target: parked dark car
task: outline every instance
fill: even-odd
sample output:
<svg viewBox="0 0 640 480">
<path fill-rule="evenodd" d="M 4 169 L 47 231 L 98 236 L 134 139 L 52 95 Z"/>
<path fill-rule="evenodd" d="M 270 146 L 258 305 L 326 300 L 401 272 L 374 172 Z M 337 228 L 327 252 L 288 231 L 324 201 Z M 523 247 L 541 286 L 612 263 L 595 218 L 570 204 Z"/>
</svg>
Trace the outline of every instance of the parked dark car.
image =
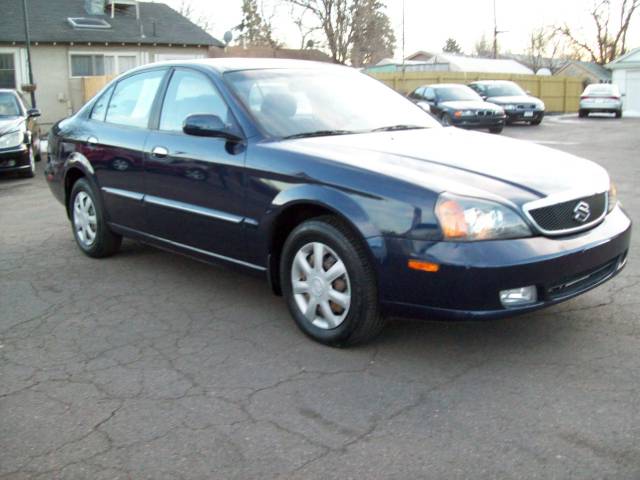
<svg viewBox="0 0 640 480">
<path fill-rule="evenodd" d="M 514 315 L 561 302 L 589 290 L 616 275 L 625 265 L 632 223 L 618 204 L 607 171 L 594 163 L 538 145 L 441 126 L 417 106 L 374 79 L 347 67 L 289 60 L 219 59 L 151 65 L 139 68 L 117 78 L 76 114 L 51 128 L 46 177 L 55 196 L 66 206 L 78 247 L 89 256 L 102 258 L 117 251 L 123 235 L 209 261 L 219 261 L 265 275 L 275 292 L 283 295 L 298 326 L 309 336 L 328 345 L 346 345 L 367 340 L 379 332 L 388 316 L 438 317 L 484 319 Z M 198 165 L 206 174 L 197 182 L 186 173 Z M 128 168 L 112 168 L 115 159 L 127 159 Z"/>
<path fill-rule="evenodd" d="M 448 126 L 452 125 L 470 129 L 487 129 L 492 133 L 501 133 L 504 127 L 506 116 L 502 107 L 485 101 L 473 90 L 465 85 L 453 84 L 438 84 L 434 85 L 427 85 L 417 88 L 408 96 L 422 108 L 430 112 L 439 119 L 443 125 Z"/>
<path fill-rule="evenodd" d="M 499 105 L 504 109 L 507 116 L 507 124 L 517 122 L 526 122 L 532 125 L 539 125 L 543 120 L 545 113 L 545 105 L 543 101 L 533 96 L 526 92 L 515 82 L 502 80 L 489 80 L 470 83 L 469 86 L 479 94 L 484 100 Z"/>
<path fill-rule="evenodd" d="M 7 172 L 19 172 L 29 177 L 33 177 L 35 173 L 35 162 L 40 160 L 40 129 L 35 119 L 41 115 L 37 109 L 27 109 L 20 96 L 15 90 L 5 89 L 0 89 L 0 173 Z"/>
</svg>

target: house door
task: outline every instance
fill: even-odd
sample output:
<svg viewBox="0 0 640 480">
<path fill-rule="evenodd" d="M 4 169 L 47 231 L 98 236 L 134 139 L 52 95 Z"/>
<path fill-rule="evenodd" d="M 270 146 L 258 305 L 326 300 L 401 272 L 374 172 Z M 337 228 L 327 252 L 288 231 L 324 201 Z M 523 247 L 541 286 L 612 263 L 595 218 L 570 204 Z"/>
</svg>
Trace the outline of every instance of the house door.
<svg viewBox="0 0 640 480">
<path fill-rule="evenodd" d="M 625 111 L 634 112 L 640 114 L 640 70 L 628 70 L 626 76 L 626 96 L 624 100 L 625 104 Z"/>
<path fill-rule="evenodd" d="M 0 53 L 0 88 L 5 88 L 14 89 L 17 87 L 16 82 L 16 78 L 15 57 L 13 53 Z"/>
</svg>

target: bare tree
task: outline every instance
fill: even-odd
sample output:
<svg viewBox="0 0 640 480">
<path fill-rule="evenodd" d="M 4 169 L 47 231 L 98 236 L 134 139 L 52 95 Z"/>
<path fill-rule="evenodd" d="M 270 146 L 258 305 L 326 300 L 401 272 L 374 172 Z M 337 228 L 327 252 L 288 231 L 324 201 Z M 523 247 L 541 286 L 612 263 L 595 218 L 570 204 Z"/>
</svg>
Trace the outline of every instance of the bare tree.
<svg viewBox="0 0 640 480">
<path fill-rule="evenodd" d="M 474 48 L 474 55 L 479 57 L 486 58 L 493 58 L 494 54 L 494 49 L 484 33 L 481 38 L 475 43 Z"/>
<path fill-rule="evenodd" d="M 298 29 L 300 34 L 300 50 L 314 48 L 317 42 L 313 38 L 318 31 L 323 29 L 322 27 L 314 24 L 309 24 L 307 18 L 309 11 L 305 9 L 298 16 L 295 11 L 296 7 L 292 5 L 291 14 L 294 23 Z"/>
<path fill-rule="evenodd" d="M 614 8 L 611 0 L 595 0 L 590 15 L 594 23 L 596 34 L 595 41 L 588 41 L 571 29 L 568 24 L 556 27 L 556 31 L 565 37 L 574 48 L 582 54 L 588 56 L 591 61 L 602 65 L 610 62 L 627 51 L 627 33 L 635 13 L 640 5 L 640 0 L 619 0 Z"/>
<path fill-rule="evenodd" d="M 191 0 L 181 0 L 180 6 L 177 13 L 179 13 L 204 30 L 209 31 L 213 29 L 213 24 L 207 16 L 202 14 L 197 13 L 193 7 Z"/>
<path fill-rule="evenodd" d="M 388 18 L 384 12 L 384 4 L 379 0 L 286 0 L 291 4 L 300 7 L 302 14 L 308 13 L 312 15 L 319 29 L 323 32 L 327 47 L 334 61 L 340 63 L 346 63 L 354 52 L 353 47 L 357 42 L 357 61 L 363 58 L 362 49 L 366 42 L 375 43 L 374 50 L 380 51 L 381 45 L 393 49 L 395 40 Z M 367 51 L 363 57 L 376 55 Z M 375 38 L 374 35 L 381 35 L 383 39 Z M 369 34 L 363 31 L 369 29 Z"/>
</svg>

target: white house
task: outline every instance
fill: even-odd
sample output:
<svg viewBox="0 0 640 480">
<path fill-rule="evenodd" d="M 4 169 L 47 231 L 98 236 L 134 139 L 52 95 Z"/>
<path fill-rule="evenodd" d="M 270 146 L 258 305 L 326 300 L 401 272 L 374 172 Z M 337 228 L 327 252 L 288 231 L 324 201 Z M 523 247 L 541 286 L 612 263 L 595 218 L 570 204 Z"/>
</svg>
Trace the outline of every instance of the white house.
<svg viewBox="0 0 640 480">
<path fill-rule="evenodd" d="M 605 66 L 612 71 L 612 82 L 618 86 L 623 96 L 623 106 L 624 114 L 628 116 L 640 116 L 640 48 L 636 48 L 618 58 Z"/>
</svg>

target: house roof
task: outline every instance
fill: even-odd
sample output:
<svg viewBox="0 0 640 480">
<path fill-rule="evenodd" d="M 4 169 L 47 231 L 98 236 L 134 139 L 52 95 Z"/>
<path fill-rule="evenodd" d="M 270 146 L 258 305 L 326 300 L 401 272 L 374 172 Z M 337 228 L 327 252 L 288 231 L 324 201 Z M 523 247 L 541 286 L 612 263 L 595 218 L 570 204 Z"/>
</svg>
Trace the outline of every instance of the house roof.
<svg viewBox="0 0 640 480">
<path fill-rule="evenodd" d="M 136 19 L 135 6 L 123 10 L 117 9 L 113 19 L 107 14 L 99 16 L 90 16 L 85 9 L 85 0 L 29 0 L 27 4 L 31 38 L 32 42 L 50 43 L 54 42 L 65 43 L 94 43 L 162 44 L 217 46 L 221 47 L 225 45 L 164 3 L 139 2 L 140 20 Z M 2 14 L 0 18 L 0 42 L 14 42 L 23 43 L 25 38 L 22 0 L 2 0 Z M 80 17 L 103 18 L 112 26 L 108 29 L 75 29 L 68 21 L 68 17 Z"/>
<path fill-rule="evenodd" d="M 562 75 L 562 72 L 567 68 L 572 65 L 578 66 L 587 72 L 593 75 L 602 80 L 611 80 L 611 73 L 604 67 L 600 65 L 593 62 L 578 61 L 572 60 L 566 62 L 563 66 L 556 71 L 555 75 Z"/>
<path fill-rule="evenodd" d="M 619 69 L 632 68 L 636 68 L 640 67 L 640 47 L 638 47 L 617 58 L 617 59 L 610 63 L 605 66 L 606 68 L 614 70 Z"/>
<path fill-rule="evenodd" d="M 460 71 L 467 72 L 492 73 L 529 74 L 535 73 L 524 65 L 512 59 L 491 59 L 476 57 L 471 57 L 449 54 L 436 54 L 428 63 L 447 63 L 456 66 Z"/>
</svg>

